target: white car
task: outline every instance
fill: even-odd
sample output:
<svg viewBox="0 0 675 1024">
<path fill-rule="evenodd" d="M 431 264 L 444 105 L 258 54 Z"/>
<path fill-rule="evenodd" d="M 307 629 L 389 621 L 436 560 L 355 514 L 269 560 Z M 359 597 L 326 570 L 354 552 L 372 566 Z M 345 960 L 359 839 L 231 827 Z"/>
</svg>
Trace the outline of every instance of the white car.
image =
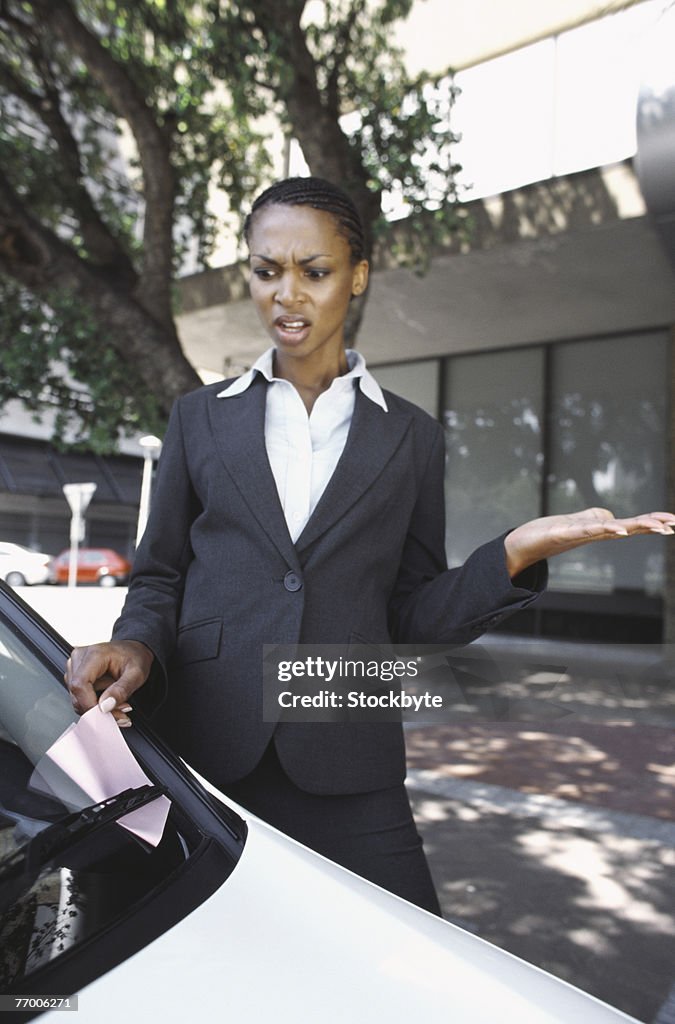
<svg viewBox="0 0 675 1024">
<path fill-rule="evenodd" d="M 0 542 L 0 578 L 13 587 L 17 586 L 42 584 L 48 581 L 51 556 L 45 553 L 34 551 L 17 544 L 9 542 Z"/>
<path fill-rule="evenodd" d="M 46 750 L 77 722 L 62 677 L 68 646 L 10 590 L 0 584 L 0 1006 L 16 1011 L 15 1019 L 30 1019 L 45 1011 L 56 1024 L 64 1024 L 60 1008 L 77 1006 L 77 1024 L 129 1021 L 270 1022 L 277 1024 L 412 1024 L 493 1024 L 501 1020 L 529 1024 L 617 1024 L 632 1018 L 478 938 L 415 907 L 322 858 L 254 818 L 197 778 L 156 738 L 136 711 L 134 728 L 120 731 L 124 756 L 130 753 L 151 782 L 78 810 L 63 796 L 77 773 L 66 764 L 48 796 L 33 769 L 44 764 Z M 172 801 L 161 840 L 155 847 L 116 824 L 119 818 L 137 806 L 152 807 L 160 793 Z"/>
</svg>

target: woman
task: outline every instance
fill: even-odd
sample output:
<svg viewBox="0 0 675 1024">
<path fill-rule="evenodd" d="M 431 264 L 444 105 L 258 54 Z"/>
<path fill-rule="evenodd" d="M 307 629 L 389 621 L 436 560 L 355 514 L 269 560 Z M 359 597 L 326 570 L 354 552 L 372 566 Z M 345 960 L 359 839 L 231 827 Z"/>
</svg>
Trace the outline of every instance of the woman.
<svg viewBox="0 0 675 1024">
<path fill-rule="evenodd" d="M 440 425 L 410 403 L 379 388 L 359 355 L 344 349 L 344 323 L 351 298 L 367 288 L 368 270 L 359 215 L 344 192 L 319 178 L 279 181 L 256 200 L 245 227 L 251 255 L 251 297 L 274 346 L 240 379 L 199 389 L 177 402 L 167 431 L 150 520 L 137 555 L 128 598 L 111 643 L 74 651 L 67 678 L 76 709 L 83 712 L 98 702 L 128 726 L 129 697 L 153 677 L 139 696 L 179 752 L 211 781 L 260 816 L 325 855 L 435 913 L 440 913 L 403 785 L 405 770 L 402 731 L 399 723 L 358 721 L 311 723 L 265 721 L 262 704 L 263 644 L 353 645 L 397 643 L 464 643 L 535 598 L 546 582 L 543 558 L 594 540 L 647 532 L 673 533 L 674 516 L 662 512 L 619 521 L 604 509 L 532 521 L 480 547 L 459 570 L 445 568 L 443 505 L 443 437 Z"/>
</svg>

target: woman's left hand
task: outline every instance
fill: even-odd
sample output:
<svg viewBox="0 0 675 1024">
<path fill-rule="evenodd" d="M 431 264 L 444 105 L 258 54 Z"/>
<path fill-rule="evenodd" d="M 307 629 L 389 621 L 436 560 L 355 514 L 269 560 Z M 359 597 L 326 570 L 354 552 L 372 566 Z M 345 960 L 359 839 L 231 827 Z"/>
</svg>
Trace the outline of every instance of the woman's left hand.
<svg viewBox="0 0 675 1024">
<path fill-rule="evenodd" d="M 675 515 L 667 512 L 658 512 L 643 514 L 630 518 L 618 519 L 606 508 L 590 508 L 575 513 L 542 517 L 522 524 L 507 535 L 505 539 L 507 570 L 512 578 L 538 561 L 595 541 L 645 534 L 674 534 Z"/>
</svg>

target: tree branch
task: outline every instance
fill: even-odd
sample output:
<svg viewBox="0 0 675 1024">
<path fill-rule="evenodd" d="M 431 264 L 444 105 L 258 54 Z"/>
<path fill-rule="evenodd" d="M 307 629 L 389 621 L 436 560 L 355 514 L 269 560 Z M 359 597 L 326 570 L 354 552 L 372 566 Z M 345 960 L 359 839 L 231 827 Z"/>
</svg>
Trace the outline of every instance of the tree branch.
<svg viewBox="0 0 675 1024">
<path fill-rule="evenodd" d="M 46 80 L 44 69 L 39 68 L 34 59 L 34 70 L 39 74 L 45 89 L 44 95 L 31 90 L 27 83 L 9 68 L 0 64 L 0 83 L 4 84 L 12 94 L 18 97 L 43 123 L 50 133 L 58 148 L 66 178 L 63 184 L 64 192 L 79 222 L 83 238 L 93 260 L 100 265 L 109 267 L 116 276 L 122 277 L 131 283 L 135 280 L 136 274 L 127 253 L 102 219 L 87 188 L 78 144 L 62 112 L 57 89 Z"/>
<path fill-rule="evenodd" d="M 351 149 L 338 121 L 337 111 L 331 111 L 323 101 L 317 78 L 317 67 L 300 24 L 303 4 L 292 0 L 286 0 L 282 12 L 275 0 L 249 0 L 249 6 L 258 27 L 268 41 L 273 39 L 285 66 L 285 73 L 280 82 L 279 93 L 286 106 L 290 122 L 312 172 L 341 184 L 350 192 L 363 219 L 366 235 L 368 253 L 372 246 L 372 226 L 380 210 L 379 195 L 368 188 L 366 171 L 358 157 Z"/>
<path fill-rule="evenodd" d="M 122 66 L 118 64 L 100 41 L 78 18 L 67 0 L 60 0 L 55 4 L 50 0 L 35 0 L 35 6 L 63 43 L 83 61 L 92 76 L 105 93 L 113 109 L 127 122 L 136 141 L 143 174 L 145 209 L 143 244 L 144 262 L 137 291 L 138 301 L 164 326 L 171 325 L 172 232 L 175 192 L 174 172 L 171 163 L 169 134 L 162 129 L 145 98 Z"/>
<path fill-rule="evenodd" d="M 250 0 L 249 6 L 260 30 L 269 44 L 272 39 L 275 45 L 269 49 L 277 49 L 285 65 L 285 74 L 280 77 L 279 93 L 286 105 L 294 133 L 300 141 L 307 161 L 314 171 L 338 181 L 344 178 L 346 141 L 334 119 L 327 117 L 317 79 L 317 71 L 314 59 L 308 48 L 300 23 L 302 5 L 287 0 L 282 11 L 274 0 Z"/>
<path fill-rule="evenodd" d="M 30 214 L 0 169 L 0 272 L 5 273 L 48 301 L 53 289 L 64 289 L 83 300 L 104 328 L 108 327 L 120 356 L 134 366 L 151 391 L 158 395 L 165 411 L 169 409 L 174 399 L 200 383 L 198 376 L 183 355 L 175 327 L 162 325 L 122 288 L 117 288 L 107 272 L 93 266 L 77 255 L 72 248 Z"/>
</svg>

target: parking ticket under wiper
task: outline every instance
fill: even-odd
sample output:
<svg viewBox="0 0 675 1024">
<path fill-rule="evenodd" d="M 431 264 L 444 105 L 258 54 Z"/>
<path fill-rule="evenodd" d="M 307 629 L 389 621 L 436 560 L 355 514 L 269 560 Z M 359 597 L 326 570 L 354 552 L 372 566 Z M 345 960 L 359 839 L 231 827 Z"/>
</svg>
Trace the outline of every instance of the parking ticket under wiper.
<svg viewBox="0 0 675 1024">
<path fill-rule="evenodd" d="M 13 891 L 18 880 L 25 886 L 27 876 L 37 877 L 40 871 L 55 858 L 69 849 L 87 835 L 166 794 L 166 787 L 149 784 L 127 790 L 68 815 L 39 832 L 27 843 L 0 861 L 0 900 L 6 895 L 6 887 L 10 886 Z"/>
</svg>

